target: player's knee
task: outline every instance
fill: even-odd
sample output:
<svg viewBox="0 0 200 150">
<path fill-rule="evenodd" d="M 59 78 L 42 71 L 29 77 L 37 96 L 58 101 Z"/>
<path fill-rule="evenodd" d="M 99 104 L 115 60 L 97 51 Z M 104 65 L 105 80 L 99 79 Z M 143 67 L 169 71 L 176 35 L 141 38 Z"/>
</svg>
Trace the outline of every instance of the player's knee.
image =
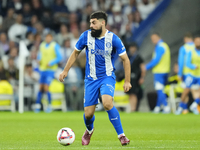
<svg viewBox="0 0 200 150">
<path fill-rule="evenodd" d="M 91 113 L 87 112 L 87 114 L 85 111 L 85 118 L 88 120 L 90 120 L 93 116 L 95 114 Z"/>
<path fill-rule="evenodd" d="M 103 105 L 105 110 L 109 110 L 112 109 L 113 105 L 114 104 L 105 102 Z"/>
</svg>

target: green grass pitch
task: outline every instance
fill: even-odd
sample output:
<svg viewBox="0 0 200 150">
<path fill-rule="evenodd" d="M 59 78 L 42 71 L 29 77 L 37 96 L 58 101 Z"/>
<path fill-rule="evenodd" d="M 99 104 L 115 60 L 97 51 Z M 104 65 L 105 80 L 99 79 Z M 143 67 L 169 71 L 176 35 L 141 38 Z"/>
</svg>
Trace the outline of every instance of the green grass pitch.
<svg viewBox="0 0 200 150">
<path fill-rule="evenodd" d="M 95 115 L 96 119 L 94 124 L 95 130 L 90 143 L 88 146 L 81 146 L 81 138 L 85 130 L 83 119 L 83 112 L 55 112 L 48 114 L 42 112 L 37 114 L 31 112 L 27 112 L 23 114 L 7 112 L 0 112 L 0 150 L 63 150 L 61 149 L 70 150 L 106 150 L 129 149 L 127 150 L 138 149 L 145 149 L 143 150 L 154 149 L 200 149 L 200 120 L 199 116 L 191 114 L 177 116 L 172 114 L 167 115 L 165 114 L 139 113 L 135 113 L 127 114 L 122 112 L 120 113 L 123 127 L 126 135 L 131 141 L 129 145 L 122 147 L 112 126 L 109 120 L 106 112 L 96 112 Z M 74 130 L 76 137 L 75 142 L 69 146 L 63 146 L 58 143 L 56 138 L 58 130 L 63 127 L 68 127 Z"/>
</svg>

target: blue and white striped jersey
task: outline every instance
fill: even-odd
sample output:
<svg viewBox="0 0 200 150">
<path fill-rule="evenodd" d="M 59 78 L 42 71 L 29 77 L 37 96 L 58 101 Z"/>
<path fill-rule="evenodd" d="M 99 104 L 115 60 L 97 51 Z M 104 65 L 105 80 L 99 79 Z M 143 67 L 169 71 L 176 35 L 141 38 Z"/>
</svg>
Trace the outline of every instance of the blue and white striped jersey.
<svg viewBox="0 0 200 150">
<path fill-rule="evenodd" d="M 88 31 L 83 32 L 75 46 L 75 49 L 79 51 L 83 50 L 85 47 L 86 51 L 86 61 L 85 78 L 95 80 L 101 77 L 107 76 L 111 76 L 115 77 L 114 72 L 115 69 L 114 64 L 117 54 L 120 56 L 126 53 L 126 50 L 122 42 L 118 36 L 111 32 L 107 30 L 107 31 L 104 37 L 99 38 L 95 38 L 91 36 L 91 30 L 86 30 Z"/>
</svg>

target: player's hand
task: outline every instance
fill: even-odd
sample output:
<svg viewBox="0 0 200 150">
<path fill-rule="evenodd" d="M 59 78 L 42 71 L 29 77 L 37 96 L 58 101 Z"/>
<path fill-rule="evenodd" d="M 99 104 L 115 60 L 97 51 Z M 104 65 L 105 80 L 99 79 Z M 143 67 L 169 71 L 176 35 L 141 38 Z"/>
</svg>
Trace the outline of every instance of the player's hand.
<svg viewBox="0 0 200 150">
<path fill-rule="evenodd" d="M 182 81 L 182 77 L 180 76 L 178 76 L 178 81 Z"/>
<path fill-rule="evenodd" d="M 125 82 L 123 86 L 124 90 L 124 92 L 128 92 L 132 87 L 130 83 L 131 82 Z"/>
<path fill-rule="evenodd" d="M 195 69 L 198 69 L 199 67 L 197 65 Z"/>
<path fill-rule="evenodd" d="M 139 85 L 142 85 L 144 82 L 144 77 L 141 77 L 139 80 Z"/>
<path fill-rule="evenodd" d="M 67 76 L 67 72 L 63 71 L 64 72 L 61 72 L 59 76 L 59 80 L 60 82 L 64 82 L 64 78 Z"/>
</svg>

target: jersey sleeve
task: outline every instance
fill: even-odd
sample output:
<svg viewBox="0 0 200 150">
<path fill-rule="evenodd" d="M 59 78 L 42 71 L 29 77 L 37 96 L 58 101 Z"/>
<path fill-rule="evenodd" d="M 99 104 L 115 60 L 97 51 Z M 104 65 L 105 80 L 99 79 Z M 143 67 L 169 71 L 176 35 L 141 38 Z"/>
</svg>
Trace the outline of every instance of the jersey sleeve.
<svg viewBox="0 0 200 150">
<path fill-rule="evenodd" d="M 193 70 L 196 69 L 197 66 L 191 63 L 192 57 L 192 52 L 191 51 L 187 53 L 186 60 L 186 66 L 189 68 Z"/>
<path fill-rule="evenodd" d="M 76 50 L 79 51 L 83 50 L 85 47 L 87 43 L 87 39 L 86 34 L 88 32 L 84 31 L 86 32 L 83 32 L 79 38 L 79 39 L 76 44 L 75 47 Z"/>
<path fill-rule="evenodd" d="M 183 72 L 184 62 L 184 60 L 185 50 L 183 46 L 179 49 L 178 61 L 178 65 L 179 67 L 178 76 L 180 76 L 181 77 Z"/>
<path fill-rule="evenodd" d="M 155 53 L 155 57 L 147 64 L 146 65 L 146 70 L 148 70 L 152 68 L 158 64 L 163 55 L 165 51 L 163 47 L 158 47 L 157 49 L 156 47 Z"/>
<path fill-rule="evenodd" d="M 50 66 L 54 66 L 52 65 L 59 63 L 62 59 L 62 55 L 60 49 L 60 45 L 59 45 L 56 43 L 55 47 L 54 50 L 55 48 L 56 58 L 49 63 Z"/>
<path fill-rule="evenodd" d="M 114 34 L 113 35 L 113 47 L 117 52 L 119 56 L 120 56 L 126 53 L 126 49 L 120 38 L 118 37 Z"/>
</svg>

